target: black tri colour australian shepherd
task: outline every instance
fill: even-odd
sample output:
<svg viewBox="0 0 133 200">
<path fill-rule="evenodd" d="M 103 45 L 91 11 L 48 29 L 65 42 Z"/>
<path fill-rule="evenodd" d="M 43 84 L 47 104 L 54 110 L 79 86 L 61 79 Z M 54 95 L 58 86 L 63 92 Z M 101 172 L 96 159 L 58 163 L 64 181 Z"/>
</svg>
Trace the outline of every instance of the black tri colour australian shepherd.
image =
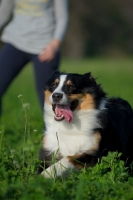
<svg viewBox="0 0 133 200">
<path fill-rule="evenodd" d="M 122 153 L 122 158 L 128 166 L 133 160 L 133 111 L 128 102 L 120 98 L 107 98 L 105 93 L 99 84 L 97 84 L 90 72 L 83 75 L 77 74 L 73 74 L 61 73 L 56 71 L 48 81 L 46 87 L 45 94 L 44 119 L 46 128 L 40 153 L 40 158 L 42 161 L 42 166 L 39 167 L 38 172 L 42 174 L 43 176 L 48 178 L 62 176 L 65 172 L 95 165 L 102 156 L 106 156 L 109 151 L 117 151 Z"/>
</svg>

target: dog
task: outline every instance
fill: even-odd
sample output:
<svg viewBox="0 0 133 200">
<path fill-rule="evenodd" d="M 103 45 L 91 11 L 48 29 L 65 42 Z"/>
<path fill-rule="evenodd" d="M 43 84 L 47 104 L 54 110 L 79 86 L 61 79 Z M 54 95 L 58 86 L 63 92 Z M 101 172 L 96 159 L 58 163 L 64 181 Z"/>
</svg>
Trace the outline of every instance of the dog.
<svg viewBox="0 0 133 200">
<path fill-rule="evenodd" d="M 80 74 L 69 74 L 56 71 L 47 82 L 44 94 L 45 94 L 44 114 L 45 128 L 45 132 L 40 153 L 41 164 L 37 172 L 47 178 L 54 178 L 59 177 L 75 169 L 81 169 L 85 167 L 93 167 L 102 157 L 107 155 L 109 151 L 117 151 L 122 153 L 121 159 L 125 161 L 128 166 L 130 165 L 133 160 L 133 111 L 128 102 L 120 98 L 108 98 L 107 95 L 102 88 L 100 84 L 97 84 L 96 79 L 92 76 L 90 72 L 82 75 Z"/>
</svg>

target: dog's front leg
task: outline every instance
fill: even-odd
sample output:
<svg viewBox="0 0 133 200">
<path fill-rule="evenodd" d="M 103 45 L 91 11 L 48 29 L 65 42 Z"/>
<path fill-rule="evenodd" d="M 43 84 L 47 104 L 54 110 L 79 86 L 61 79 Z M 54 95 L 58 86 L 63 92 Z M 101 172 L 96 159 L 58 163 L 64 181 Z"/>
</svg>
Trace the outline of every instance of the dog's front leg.
<svg viewBox="0 0 133 200">
<path fill-rule="evenodd" d="M 74 168 L 74 167 L 69 161 L 67 157 L 63 157 L 61 160 L 54 164 L 49 167 L 42 172 L 41 175 L 42 175 L 46 178 L 54 178 L 58 177 L 62 175 L 66 172 L 68 172 Z"/>
</svg>

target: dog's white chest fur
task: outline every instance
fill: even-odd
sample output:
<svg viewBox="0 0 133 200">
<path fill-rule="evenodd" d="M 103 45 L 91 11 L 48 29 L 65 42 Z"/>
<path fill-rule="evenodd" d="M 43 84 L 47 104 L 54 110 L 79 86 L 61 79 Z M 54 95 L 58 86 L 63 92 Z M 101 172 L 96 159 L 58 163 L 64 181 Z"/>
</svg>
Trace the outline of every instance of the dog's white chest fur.
<svg viewBox="0 0 133 200">
<path fill-rule="evenodd" d="M 45 134 L 46 134 L 45 144 L 45 148 L 52 153 L 53 152 L 57 152 L 59 148 L 59 150 L 63 157 L 64 156 L 71 156 L 76 154 L 83 153 L 87 151 L 92 149 L 96 144 L 97 143 L 96 139 L 93 134 L 93 129 L 95 128 L 99 128 L 101 124 L 98 124 L 97 117 L 97 115 L 99 111 L 94 109 L 85 111 L 74 111 L 73 114 L 74 115 L 73 119 L 69 124 L 68 122 L 64 120 L 60 122 L 59 121 L 55 121 L 53 112 L 51 106 L 45 104 L 45 114 L 44 118 L 45 120 L 46 130 Z"/>
</svg>

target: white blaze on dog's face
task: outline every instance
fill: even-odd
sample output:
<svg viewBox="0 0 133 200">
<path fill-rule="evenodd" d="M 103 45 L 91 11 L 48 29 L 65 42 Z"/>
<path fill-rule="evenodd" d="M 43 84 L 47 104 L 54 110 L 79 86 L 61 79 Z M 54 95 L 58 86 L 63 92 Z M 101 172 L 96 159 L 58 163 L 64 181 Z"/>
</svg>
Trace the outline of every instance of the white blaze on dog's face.
<svg viewBox="0 0 133 200">
<path fill-rule="evenodd" d="M 76 110 L 84 110 L 93 109 L 97 107 L 97 98 L 101 98 L 101 95 L 104 95 L 102 89 L 101 91 L 99 85 L 97 85 L 94 79 L 91 75 L 90 73 L 84 74 L 85 75 L 73 74 L 66 74 L 57 72 L 56 71 L 48 81 L 46 86 L 45 95 L 45 103 L 51 106 L 51 109 L 53 109 L 53 113 L 55 114 L 54 119 L 57 121 L 61 121 L 65 119 L 66 121 L 71 122 L 73 118 L 73 112 Z"/>
<path fill-rule="evenodd" d="M 58 104 L 64 105 L 68 105 L 69 104 L 68 99 L 66 95 L 63 90 L 63 87 L 66 81 L 67 75 L 60 75 L 59 79 L 58 79 L 55 81 L 59 83 L 55 85 L 55 83 L 53 83 L 53 87 L 55 88 L 53 92 L 50 96 L 49 98 L 50 102 L 52 105 L 56 103 L 55 102 Z"/>
</svg>

